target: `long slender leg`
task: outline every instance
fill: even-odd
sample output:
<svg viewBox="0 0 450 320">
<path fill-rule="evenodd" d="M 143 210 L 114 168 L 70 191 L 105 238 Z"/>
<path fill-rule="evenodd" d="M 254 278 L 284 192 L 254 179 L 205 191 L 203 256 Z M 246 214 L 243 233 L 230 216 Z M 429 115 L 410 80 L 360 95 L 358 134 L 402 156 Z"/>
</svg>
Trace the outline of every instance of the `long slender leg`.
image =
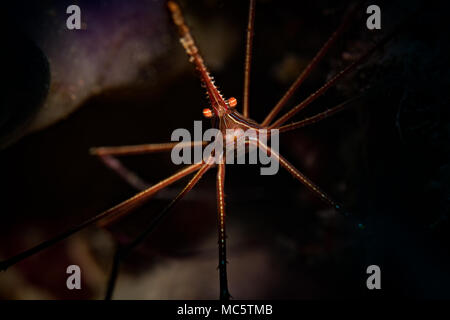
<svg viewBox="0 0 450 320">
<path fill-rule="evenodd" d="M 272 149 L 260 141 L 254 143 L 257 143 L 259 148 L 260 148 L 277 159 L 281 165 L 283 167 L 292 175 L 303 184 L 311 191 L 318 196 L 320 199 L 339 211 L 341 212 L 342 206 L 339 204 L 329 196 L 314 183 L 298 170 L 283 157 Z"/>
<path fill-rule="evenodd" d="M 105 165 L 116 173 L 130 185 L 137 190 L 140 191 L 147 189 L 151 185 L 142 179 L 135 173 L 124 166 L 121 161 L 113 156 L 134 155 L 152 153 L 165 152 L 170 151 L 174 148 L 193 148 L 201 146 L 206 143 L 202 141 L 195 141 L 193 142 L 177 142 L 153 144 L 149 144 L 125 146 L 103 147 L 95 147 L 90 149 L 90 153 L 99 157 L 99 158 Z"/>
<path fill-rule="evenodd" d="M 147 189 L 139 193 L 133 197 L 119 204 L 114 207 L 99 214 L 72 228 L 66 231 L 23 252 L 4 261 L 0 261 L 0 271 L 4 271 L 11 266 L 47 248 L 85 228 L 95 223 L 100 223 L 101 226 L 104 218 L 109 223 L 126 215 L 149 199 L 156 193 L 171 184 L 179 180 L 185 176 L 201 168 L 203 163 L 197 163 L 189 166 Z"/>
<path fill-rule="evenodd" d="M 329 50 L 339 37 L 345 30 L 349 23 L 358 6 L 354 6 L 351 10 L 346 16 L 341 24 L 325 43 L 308 65 L 298 77 L 280 100 L 277 104 L 271 111 L 264 120 L 261 125 L 263 126 L 267 126 L 269 125 L 298 88 L 305 80 L 311 73 L 317 65 L 323 58 Z"/>
<path fill-rule="evenodd" d="M 171 151 L 175 147 L 179 148 L 192 147 L 196 147 L 201 146 L 206 143 L 202 141 L 195 141 L 193 142 L 174 142 L 166 143 L 150 144 L 136 145 L 126 146 L 104 147 L 94 147 L 90 149 L 90 153 L 94 155 L 101 156 L 112 155 L 116 156 L 125 155 L 132 155 L 150 153 L 155 153 L 160 152 Z"/>
<path fill-rule="evenodd" d="M 276 152 L 266 145 L 260 141 L 257 141 L 258 146 L 267 152 L 274 155 L 278 160 L 281 165 L 298 180 L 303 184 L 311 191 L 315 194 L 323 201 L 328 204 L 332 207 L 339 213 L 344 216 L 349 218 L 351 215 L 341 204 L 334 200 L 303 174 L 291 164 L 284 158 Z M 360 230 L 365 229 L 365 224 L 357 218 L 353 223 Z"/>
<path fill-rule="evenodd" d="M 110 299 L 112 296 L 118 274 L 121 261 L 129 255 L 131 251 L 146 239 L 168 213 L 170 209 L 188 193 L 198 182 L 201 178 L 214 164 L 210 159 L 205 163 L 204 163 L 198 171 L 179 194 L 152 220 L 147 228 L 132 241 L 126 245 L 118 248 L 114 257 L 112 269 L 108 283 L 105 299 Z"/>
<path fill-rule="evenodd" d="M 339 203 L 333 199 L 314 183 L 291 164 L 283 157 L 272 149 L 260 141 L 256 142 L 252 142 L 260 148 L 269 154 L 273 155 L 279 162 L 292 176 L 298 180 L 303 184 L 312 192 L 317 195 L 320 199 L 335 209 L 339 213 L 346 217 L 351 217 L 350 213 Z M 365 224 L 358 220 L 354 221 L 355 225 L 358 229 L 365 229 Z"/>
<path fill-rule="evenodd" d="M 114 156 L 133 155 L 151 153 L 165 152 L 170 151 L 175 148 L 192 148 L 199 147 L 206 144 L 206 142 L 200 141 L 195 141 L 193 142 L 177 142 L 153 144 L 136 145 L 112 147 L 95 147 L 90 149 L 90 153 L 99 157 L 99 158 L 104 164 L 118 175 L 130 185 L 137 190 L 140 191 L 144 190 L 151 186 L 151 185 L 141 178 L 134 172 L 124 166 L 120 160 Z"/>
<path fill-rule="evenodd" d="M 278 129 L 280 133 L 283 132 L 289 131 L 307 126 L 316 123 L 333 115 L 350 107 L 352 103 L 360 97 L 359 95 L 346 101 L 332 108 L 303 120 L 286 125 L 279 127 Z"/>
<path fill-rule="evenodd" d="M 273 123 L 268 127 L 270 129 L 279 127 L 319 97 L 323 95 L 327 90 L 336 84 L 339 80 L 352 71 L 358 66 L 379 48 L 385 44 L 393 35 L 391 32 L 390 36 L 386 37 L 367 51 L 359 58 L 348 66 L 342 70 L 320 88 L 309 96 L 303 101 L 297 105 Z"/>
<path fill-rule="evenodd" d="M 251 61 L 253 40 L 254 30 L 255 8 L 255 0 L 250 0 L 249 9 L 249 13 L 247 30 L 246 47 L 245 64 L 244 71 L 245 69 L 244 78 L 243 103 L 243 116 L 247 118 L 249 117 L 249 91 L 250 81 Z"/>
<path fill-rule="evenodd" d="M 129 169 L 123 165 L 121 161 L 113 156 L 108 155 L 104 156 L 99 156 L 99 158 L 106 166 L 112 170 L 117 174 L 131 186 L 139 192 L 140 192 L 152 186 L 152 184 L 146 181 L 140 177 L 134 172 Z M 174 190 L 179 188 L 171 189 L 170 186 L 159 191 L 154 197 L 156 199 L 170 200 L 174 197 L 174 192 L 178 193 L 179 192 Z M 199 192 L 192 191 L 189 196 L 192 198 L 200 196 Z"/>
<path fill-rule="evenodd" d="M 225 163 L 218 163 L 217 180 L 217 196 L 218 218 L 218 236 L 219 258 L 219 266 L 220 292 L 220 300 L 229 300 L 230 296 L 228 289 L 227 272 L 226 244 L 225 212 L 225 199 L 224 190 L 225 168 Z"/>
<path fill-rule="evenodd" d="M 197 170 L 202 167 L 202 163 L 198 163 L 189 166 L 175 174 L 163 180 L 149 188 L 141 192 L 129 199 L 115 206 L 104 212 L 106 216 L 105 218 L 98 221 L 97 225 L 101 227 L 107 226 L 126 216 L 133 210 L 137 208 L 143 204 L 157 192 L 161 190 L 171 184 L 177 181 L 181 178 Z"/>
</svg>

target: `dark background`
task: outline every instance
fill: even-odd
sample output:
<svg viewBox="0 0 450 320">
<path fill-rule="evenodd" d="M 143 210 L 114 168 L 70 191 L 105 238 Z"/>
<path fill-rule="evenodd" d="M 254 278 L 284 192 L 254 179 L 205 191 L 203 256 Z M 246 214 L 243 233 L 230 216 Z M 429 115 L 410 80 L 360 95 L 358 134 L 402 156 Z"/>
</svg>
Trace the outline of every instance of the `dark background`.
<svg viewBox="0 0 450 320">
<path fill-rule="evenodd" d="M 236 299 L 331 298 L 448 298 L 450 293 L 448 214 L 450 208 L 449 49 L 445 7 L 418 1 L 379 1 L 382 12 L 382 31 L 369 31 L 366 27 L 365 4 L 349 28 L 287 105 L 292 107 L 397 26 L 402 26 L 392 40 L 366 63 L 295 118 L 299 119 L 334 106 L 366 89 L 366 94 L 351 109 L 310 127 L 281 135 L 280 153 L 325 190 L 348 207 L 353 217 L 346 220 L 327 207 L 282 169 L 276 176 L 260 176 L 258 165 L 227 166 L 226 186 L 228 223 L 230 292 Z M 51 9 L 65 26 L 65 3 L 36 2 L 7 5 L 3 31 L 10 39 L 3 47 L 3 64 L 10 69 L 3 78 L 1 138 L 11 142 L 0 151 L 1 218 L 0 231 L 0 256 L 7 258 L 132 196 L 137 192 L 88 153 L 89 147 L 166 142 L 175 128 L 193 129 L 193 120 L 201 120 L 201 110 L 208 105 L 203 90 L 176 37 L 162 1 L 145 2 L 145 8 L 161 19 L 147 20 L 150 28 L 156 21 L 167 38 L 164 48 L 139 70 L 134 80 L 119 86 L 103 88 L 83 101 L 72 114 L 43 130 L 26 135 L 26 128 L 41 107 L 53 72 L 68 70 L 71 66 L 54 66 L 38 48 L 40 41 L 50 34 L 46 13 Z M 216 237 L 215 169 L 210 171 L 187 199 L 178 205 L 155 233 L 123 263 L 115 298 L 214 299 L 218 296 Z M 58 299 L 101 298 L 104 292 L 115 241 L 130 240 L 184 185 L 180 182 L 107 232 L 93 227 L 13 267 L 0 275 L 0 297 L 4 299 Z M 319 1 L 303 3 L 266 0 L 257 2 L 251 89 L 251 117 L 260 122 L 341 21 L 351 2 Z M 186 18 L 222 93 L 242 101 L 243 65 L 247 5 L 240 1 L 182 1 Z M 122 162 L 148 182 L 154 183 L 178 170 L 167 154 L 123 157 Z M 121 6 L 135 6 L 141 14 L 137 19 L 146 19 L 141 2 L 100 1 L 94 4 L 76 3 L 99 23 L 121 13 Z M 72 263 L 83 269 L 83 290 L 67 291 L 65 268 Z M 369 292 L 366 287 L 366 267 L 373 264 L 380 266 L 382 290 Z M 355 226 L 360 220 L 366 225 L 362 230 Z M 23 68 L 31 60 L 36 68 Z M 121 66 L 122 61 L 112 56 L 114 62 Z"/>
</svg>

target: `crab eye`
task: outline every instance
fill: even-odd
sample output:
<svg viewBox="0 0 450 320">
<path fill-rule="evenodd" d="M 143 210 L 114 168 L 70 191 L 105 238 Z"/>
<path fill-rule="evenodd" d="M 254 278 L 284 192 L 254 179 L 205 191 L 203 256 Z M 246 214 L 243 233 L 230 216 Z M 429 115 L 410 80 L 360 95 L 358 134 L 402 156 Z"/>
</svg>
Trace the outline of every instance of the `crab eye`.
<svg viewBox="0 0 450 320">
<path fill-rule="evenodd" d="M 203 109 L 203 114 L 205 118 L 211 118 L 213 115 L 212 110 L 208 108 L 204 108 L 206 109 Z"/>
<path fill-rule="evenodd" d="M 228 105 L 232 108 L 236 107 L 237 103 L 237 99 L 233 97 L 230 97 L 227 102 L 228 102 Z"/>
</svg>

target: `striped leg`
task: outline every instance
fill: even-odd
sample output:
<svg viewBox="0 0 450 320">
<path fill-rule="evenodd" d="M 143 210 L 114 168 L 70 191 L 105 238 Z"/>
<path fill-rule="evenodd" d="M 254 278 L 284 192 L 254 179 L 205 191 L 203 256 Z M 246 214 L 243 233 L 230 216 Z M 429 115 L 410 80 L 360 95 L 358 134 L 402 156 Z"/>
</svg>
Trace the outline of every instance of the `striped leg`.
<svg viewBox="0 0 450 320">
<path fill-rule="evenodd" d="M 113 293 L 119 270 L 120 264 L 130 253 L 133 249 L 143 242 L 153 231 L 168 213 L 170 209 L 184 197 L 198 182 L 202 177 L 214 164 L 214 163 L 208 160 L 207 162 L 201 165 L 201 167 L 180 193 L 171 201 L 169 205 L 162 210 L 151 222 L 148 227 L 131 242 L 123 247 L 118 247 L 113 262 L 112 271 L 109 277 L 105 299 L 107 300 L 111 299 Z"/>
<path fill-rule="evenodd" d="M 360 95 L 357 96 L 346 101 L 332 108 L 320 113 L 310 117 L 297 122 L 282 126 L 278 128 L 280 133 L 293 130 L 307 126 L 318 122 L 346 109 L 351 106 L 352 102 L 360 98 Z"/>
<path fill-rule="evenodd" d="M 284 167 L 294 178 L 298 180 L 304 185 L 312 192 L 317 195 L 320 199 L 335 209 L 337 212 L 346 217 L 351 217 L 350 213 L 339 203 L 334 200 L 328 195 L 320 188 L 297 169 L 291 164 L 283 157 L 266 145 L 260 141 L 253 143 L 258 145 L 259 148 L 272 155 L 278 160 L 282 167 Z M 353 216 L 353 222 L 357 229 L 361 230 L 365 228 L 365 224 L 358 219 L 354 219 Z"/>
<path fill-rule="evenodd" d="M 198 170 L 204 165 L 199 163 L 191 165 L 171 176 L 165 179 L 151 187 L 139 193 L 133 197 L 119 204 L 114 207 L 99 214 L 76 226 L 60 234 L 49 240 L 43 242 L 23 252 L 4 261 L 0 261 L 0 271 L 4 271 L 11 266 L 33 255 L 38 253 L 47 248 L 67 238 L 77 232 L 87 227 L 96 223 L 100 225 L 104 225 L 128 214 L 134 209 L 143 204 L 159 191 L 184 177 L 185 176 Z"/>
<path fill-rule="evenodd" d="M 219 258 L 219 265 L 220 293 L 220 300 L 229 300 L 230 296 L 228 289 L 227 272 L 226 244 L 225 211 L 224 178 L 225 180 L 225 163 L 218 163 L 217 180 L 217 196 L 218 218 L 218 236 Z"/>
<path fill-rule="evenodd" d="M 141 191 L 150 187 L 150 184 L 143 180 L 135 173 L 124 166 L 115 156 L 136 155 L 141 154 L 165 152 L 171 151 L 174 148 L 185 148 L 189 147 L 193 148 L 201 146 L 205 144 L 205 142 L 199 141 L 193 142 L 177 142 L 153 144 L 136 145 L 112 147 L 96 147 L 90 149 L 90 153 L 99 157 L 99 158 L 104 164 L 118 175 L 136 190 Z"/>
<path fill-rule="evenodd" d="M 159 191 L 172 184 L 180 179 L 185 176 L 191 173 L 196 171 L 202 167 L 203 163 L 198 163 L 189 166 L 173 175 L 163 180 L 149 188 L 141 192 L 129 199 L 115 206 L 104 212 L 105 218 L 98 221 L 97 225 L 101 227 L 107 226 L 113 223 L 129 214 L 133 210 L 141 206 L 142 205 Z"/>
<path fill-rule="evenodd" d="M 206 143 L 202 141 L 195 141 L 193 142 L 180 142 L 160 143 L 154 144 L 132 145 L 128 146 L 106 147 L 94 147 L 90 149 L 90 153 L 97 156 L 114 156 L 133 155 L 153 153 L 164 152 L 171 151 L 175 147 L 183 148 L 188 147 L 196 147 L 201 146 Z"/>
<path fill-rule="evenodd" d="M 312 192 L 317 195 L 320 199 L 328 204 L 341 213 L 342 206 L 335 201 L 322 190 L 314 183 L 297 169 L 291 164 L 283 157 L 266 145 L 260 141 L 257 142 L 259 148 L 263 150 L 267 153 L 270 154 L 278 160 L 282 167 L 284 167 L 294 178 L 298 180 L 308 188 Z"/>
<path fill-rule="evenodd" d="M 255 0 L 250 0 L 249 9 L 249 13 L 247 31 L 246 46 L 246 50 L 244 72 L 244 79 L 243 102 L 243 116 L 247 118 L 249 117 L 249 91 L 250 81 L 251 61 L 253 40 L 254 30 L 255 8 Z"/>
<path fill-rule="evenodd" d="M 301 74 L 298 77 L 277 104 L 271 111 L 264 120 L 261 125 L 264 126 L 268 126 L 273 120 L 280 111 L 298 88 L 306 79 L 311 73 L 317 65 L 323 58 L 342 33 L 344 32 L 350 21 L 358 6 L 355 6 L 345 18 L 341 24 L 325 43 Z"/>
<path fill-rule="evenodd" d="M 394 33 L 392 33 L 386 37 L 367 51 L 359 58 L 338 73 L 331 79 L 320 88 L 309 96 L 303 101 L 297 105 L 273 123 L 268 127 L 270 129 L 279 127 L 307 106 L 325 93 L 328 89 L 332 87 L 341 79 L 346 75 L 353 71 L 379 48 L 383 46 L 386 42 L 390 40 Z"/>
</svg>

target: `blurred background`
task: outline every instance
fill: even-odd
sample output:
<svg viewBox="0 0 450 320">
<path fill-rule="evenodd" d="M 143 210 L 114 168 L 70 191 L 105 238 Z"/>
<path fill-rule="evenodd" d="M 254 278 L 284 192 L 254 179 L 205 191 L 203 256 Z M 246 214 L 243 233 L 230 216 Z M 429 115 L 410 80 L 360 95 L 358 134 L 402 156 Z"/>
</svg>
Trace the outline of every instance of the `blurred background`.
<svg viewBox="0 0 450 320">
<path fill-rule="evenodd" d="M 315 114 L 367 90 L 354 107 L 313 126 L 281 135 L 280 153 L 354 214 L 350 219 L 337 215 L 282 169 L 275 176 L 261 176 L 257 165 L 227 166 L 226 177 L 229 277 L 230 294 L 236 299 L 450 298 L 449 266 L 450 152 L 448 32 L 444 5 L 402 0 L 377 2 L 382 11 L 382 30 L 367 30 L 364 3 L 348 29 L 284 109 L 297 104 L 398 25 L 402 27 L 393 39 L 357 70 L 294 118 L 298 119 Z M 178 41 L 163 1 L 104 1 L 25 1 L 5 4 L 1 32 L 5 43 L 0 53 L 4 68 L 0 117 L 0 259 L 6 259 L 134 195 L 138 191 L 88 153 L 90 147 L 167 142 L 176 127 L 193 131 L 194 120 L 202 120 L 202 110 L 208 103 L 198 77 Z M 218 299 L 215 170 L 211 170 L 185 199 L 177 205 L 160 227 L 122 263 L 113 299 Z M 92 227 L 0 273 L 0 299 L 103 299 L 116 243 L 129 242 L 184 186 L 184 178 L 109 230 Z M 316 1 L 312 2 L 257 0 L 251 82 L 250 113 L 253 119 L 261 122 L 338 25 L 354 1 Z M 222 94 L 242 100 L 244 53 L 248 6 L 245 1 L 179 1 L 186 19 Z M 123 163 L 151 185 L 179 170 L 168 153 L 122 157 Z M 373 264 L 380 266 L 382 290 L 366 290 L 366 268 Z M 73 3 L 81 7 L 82 30 L 66 29 L 67 7 Z M 82 269 L 82 290 L 68 290 L 66 268 L 73 263 Z M 355 225 L 362 220 L 366 227 L 361 230 Z"/>
</svg>

